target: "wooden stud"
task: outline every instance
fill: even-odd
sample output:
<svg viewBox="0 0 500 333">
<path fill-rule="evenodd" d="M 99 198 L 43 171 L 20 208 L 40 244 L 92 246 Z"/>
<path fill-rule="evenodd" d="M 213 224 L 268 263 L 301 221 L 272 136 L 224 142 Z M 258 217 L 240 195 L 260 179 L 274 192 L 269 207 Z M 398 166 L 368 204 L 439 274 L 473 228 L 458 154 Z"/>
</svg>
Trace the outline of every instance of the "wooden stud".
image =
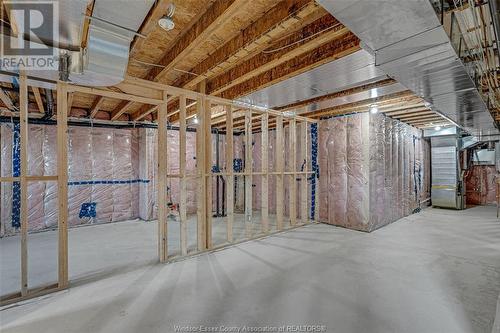
<svg viewBox="0 0 500 333">
<path fill-rule="evenodd" d="M 226 114 L 226 155 L 225 159 L 226 165 L 227 180 L 226 189 L 226 209 L 227 217 L 226 215 L 227 231 L 227 241 L 232 244 L 233 240 L 233 234 L 234 212 L 234 180 L 233 157 L 233 129 L 232 131 L 233 123 L 233 115 L 231 106 L 225 106 Z"/>
<path fill-rule="evenodd" d="M 167 217 L 168 213 L 167 208 L 167 147 L 167 94 L 165 90 L 164 95 L 164 103 L 159 105 L 158 112 L 158 134 L 157 138 L 158 142 L 158 150 L 157 154 L 158 158 L 157 167 L 157 199 L 158 221 L 158 244 L 159 258 L 160 262 L 165 262 L 168 256 L 167 247 Z"/>
<path fill-rule="evenodd" d="M 268 135 L 268 127 L 269 115 L 264 113 L 261 120 L 261 170 L 262 174 L 261 179 L 261 214 L 262 232 L 267 233 L 269 232 L 269 220 L 268 215 L 269 208 L 268 185 L 268 174 L 269 170 L 268 163 L 268 148 L 269 144 Z"/>
<path fill-rule="evenodd" d="M 206 202 L 205 206 L 206 224 L 205 234 L 206 240 L 206 249 L 211 249 L 213 244 L 212 243 L 212 173 L 211 169 L 212 165 L 212 141 L 211 124 L 211 102 L 207 98 L 203 98 L 204 118 L 205 153 L 205 168 L 204 172 L 205 176 L 205 196 Z"/>
<path fill-rule="evenodd" d="M 104 97 L 100 96 L 98 96 L 94 101 L 90 109 L 89 116 L 91 119 L 95 117 L 101 106 L 104 101 Z"/>
<path fill-rule="evenodd" d="M 306 224 L 309 220 L 308 215 L 308 174 L 306 173 L 301 175 L 301 200 L 300 204 L 301 210 L 301 222 Z M 301 162 L 304 166 L 302 172 L 308 172 L 308 154 L 307 150 L 308 144 L 308 133 L 307 128 L 308 124 L 305 122 L 301 122 Z"/>
<path fill-rule="evenodd" d="M 283 184 L 284 186 L 283 175 L 284 170 L 283 141 L 283 116 L 278 116 L 276 120 L 276 173 L 277 171 L 276 180 L 276 213 L 277 229 L 282 231 L 283 227 L 283 218 L 284 213 L 283 204 L 284 192 Z"/>
<path fill-rule="evenodd" d="M 290 170 L 292 173 L 289 177 L 289 211 L 290 223 L 292 226 L 296 226 L 297 206 L 296 208 L 297 190 L 297 184 L 296 180 L 297 174 L 296 175 L 297 167 L 297 152 L 296 145 L 297 147 L 296 132 L 296 122 L 293 118 L 289 123 L 289 149 L 290 155 L 289 159 L 290 163 Z"/>
<path fill-rule="evenodd" d="M 245 182 L 245 227 L 246 235 L 249 239 L 251 237 L 253 232 L 252 219 L 252 165 L 252 133 L 251 129 L 252 115 L 252 110 L 246 110 L 245 115 L 245 168 L 244 168 L 246 175 L 244 176 Z"/>
<path fill-rule="evenodd" d="M 181 254 L 182 256 L 187 255 L 187 222 L 188 224 L 187 215 L 187 208 L 186 165 L 186 97 L 183 95 L 180 96 L 180 112 L 179 135 L 179 163 L 180 185 L 180 205 L 179 209 L 180 219 L 180 240 Z"/>
<path fill-rule="evenodd" d="M 105 90 L 97 88 L 80 86 L 76 85 L 68 85 L 67 88 L 69 92 L 78 92 L 80 93 L 94 95 L 123 100 L 146 104 L 158 105 L 164 103 L 163 99 L 159 99 L 151 98 L 135 95 L 117 92 L 109 90 Z M 161 89 L 167 89 L 170 87 L 165 85 L 161 85 Z"/>
<path fill-rule="evenodd" d="M 198 100 L 196 105 L 197 109 L 197 118 L 198 124 L 196 134 L 196 154 L 197 176 L 198 178 L 197 185 L 197 240 L 198 250 L 202 251 L 206 249 L 206 212 L 205 187 L 206 183 L 204 179 L 205 177 L 205 144 L 206 146 L 204 131 L 205 130 L 204 121 L 203 102 L 201 96 Z"/>
<path fill-rule="evenodd" d="M 115 110 L 114 109 L 111 115 L 111 120 L 115 120 L 119 119 L 121 115 L 125 113 L 133 104 L 135 102 L 131 101 L 122 101 Z"/>
<path fill-rule="evenodd" d="M 28 135 L 29 131 L 28 126 L 28 90 L 27 79 L 25 75 L 21 74 L 19 78 L 19 93 L 20 115 L 20 148 L 21 166 L 20 179 L 21 203 L 20 207 L 21 231 L 21 295 L 26 297 L 28 289 L 28 255 L 27 238 L 29 222 L 28 219 L 28 183 L 26 179 L 28 171 Z"/>
<path fill-rule="evenodd" d="M 7 93 L 2 89 L 0 87 L 0 99 L 7 108 L 12 111 L 13 110 L 15 109 L 14 105 L 11 99 Z"/>
<path fill-rule="evenodd" d="M 40 113 L 45 113 L 45 111 L 43 103 L 40 92 L 38 87 L 31 86 L 32 90 L 33 91 L 37 106 Z"/>
<path fill-rule="evenodd" d="M 67 154 L 68 134 L 67 116 L 69 111 L 68 104 L 68 95 L 66 89 L 66 83 L 59 82 L 57 85 L 57 162 L 58 184 L 58 230 L 59 234 L 58 259 L 58 282 L 59 288 L 66 288 L 68 285 L 68 208 L 68 158 Z"/>
</svg>

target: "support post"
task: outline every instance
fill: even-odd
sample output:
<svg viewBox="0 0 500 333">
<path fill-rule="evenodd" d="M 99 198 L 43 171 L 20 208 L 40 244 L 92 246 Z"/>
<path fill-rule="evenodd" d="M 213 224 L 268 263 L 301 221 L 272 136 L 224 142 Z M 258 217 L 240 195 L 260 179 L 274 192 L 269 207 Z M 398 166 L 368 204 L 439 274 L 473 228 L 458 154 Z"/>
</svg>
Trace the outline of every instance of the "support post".
<svg viewBox="0 0 500 333">
<path fill-rule="evenodd" d="M 296 180 L 297 176 L 297 152 L 296 145 L 297 147 L 296 136 L 296 120 L 292 118 L 289 122 L 289 139 L 290 163 L 290 169 L 291 173 L 289 177 L 290 182 L 289 185 L 289 210 L 290 224 L 295 227 L 296 221 L 297 209 L 296 205 L 297 193 L 297 184 Z"/>
<path fill-rule="evenodd" d="M 19 78 L 19 92 L 20 114 L 20 154 L 21 160 L 20 185 L 21 203 L 20 207 L 21 237 L 21 295 L 26 297 L 28 290 L 28 250 L 27 246 L 28 222 L 28 180 L 27 182 L 28 162 L 27 150 L 28 142 L 28 92 L 27 79 L 25 75 L 21 74 Z"/>
<path fill-rule="evenodd" d="M 67 117 L 69 109 L 68 102 L 68 95 L 66 89 L 66 83 L 57 83 L 57 163 L 58 185 L 58 244 L 58 284 L 59 288 L 66 288 L 69 282 L 68 273 L 68 227 L 67 223 L 68 219 L 68 176 L 67 153 L 68 134 Z"/>
<path fill-rule="evenodd" d="M 205 168 L 204 172 L 205 176 L 205 194 L 206 202 L 205 206 L 206 210 L 206 218 L 205 245 L 206 249 L 212 249 L 212 174 L 211 170 L 212 164 L 212 144 L 211 121 L 211 104 L 210 100 L 203 96 L 203 103 L 205 116 L 204 115 L 204 120 L 205 148 Z"/>
<path fill-rule="evenodd" d="M 157 154 L 158 158 L 157 167 L 157 182 L 158 228 L 158 242 L 159 258 L 160 262 L 166 262 L 168 254 L 167 249 L 167 199 L 166 197 L 167 193 L 167 92 L 163 91 L 163 103 L 159 105 L 158 112 L 158 133 L 157 138 L 158 142 L 157 146 L 158 150 Z"/>
<path fill-rule="evenodd" d="M 252 110 L 246 110 L 245 113 L 245 179 L 245 227 L 246 235 L 249 239 L 253 234 L 252 225 Z"/>
<path fill-rule="evenodd" d="M 186 98 L 184 94 L 179 96 L 180 101 L 179 120 L 179 163 L 180 185 L 180 202 L 179 206 L 180 222 L 180 241 L 181 255 L 183 256 L 187 255 L 187 197 L 186 174 Z"/>
<path fill-rule="evenodd" d="M 284 186 L 283 176 L 284 169 L 283 144 L 283 116 L 279 115 L 276 119 L 276 179 L 276 211 L 277 229 L 282 231 L 283 227 L 283 217 L 284 213 L 283 206 L 284 195 L 283 190 L 284 192 L 283 184 Z"/>
<path fill-rule="evenodd" d="M 268 212 L 269 208 L 268 185 L 268 171 L 268 148 L 269 144 L 268 139 L 268 125 L 269 115 L 266 113 L 262 115 L 261 124 L 261 171 L 262 175 L 261 182 L 261 214 L 262 232 L 267 233 L 269 232 L 269 225 Z"/>
<path fill-rule="evenodd" d="M 205 119 L 203 107 L 203 101 L 201 97 L 199 97 L 196 104 L 197 110 L 197 116 L 198 124 L 196 134 L 196 152 L 197 178 L 198 182 L 197 187 L 197 241 L 198 251 L 202 251 L 206 249 L 206 199 L 205 195 L 206 191 L 205 172 L 205 144 L 206 146 L 204 131 L 205 131 L 204 120 Z"/>
<path fill-rule="evenodd" d="M 308 162 L 307 141 L 308 135 L 307 130 L 308 122 L 301 122 L 301 156 L 302 154 L 301 163 L 303 164 L 303 168 L 301 178 L 301 200 L 300 204 L 301 208 L 301 223 L 309 223 L 308 214 Z"/>
<path fill-rule="evenodd" d="M 226 188 L 226 200 L 227 214 L 226 218 L 227 228 L 227 241 L 231 244 L 233 241 L 233 234 L 234 212 L 234 180 L 233 157 L 233 115 L 231 106 L 225 106 L 226 114 L 226 156 L 225 160 L 226 164 L 227 181 Z"/>
</svg>

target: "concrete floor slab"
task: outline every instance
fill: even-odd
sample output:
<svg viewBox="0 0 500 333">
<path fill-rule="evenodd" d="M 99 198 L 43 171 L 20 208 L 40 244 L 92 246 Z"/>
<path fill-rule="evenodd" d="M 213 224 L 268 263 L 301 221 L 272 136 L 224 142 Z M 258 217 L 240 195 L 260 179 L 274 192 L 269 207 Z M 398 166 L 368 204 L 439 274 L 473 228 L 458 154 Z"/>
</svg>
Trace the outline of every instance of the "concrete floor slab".
<svg viewBox="0 0 500 333">
<path fill-rule="evenodd" d="M 328 332 L 491 332 L 495 318 L 497 298 L 500 292 L 500 220 L 496 219 L 494 207 L 477 207 L 462 211 L 428 209 L 369 234 L 325 225 L 311 225 L 255 241 L 248 242 L 167 265 L 149 264 L 121 269 L 65 291 L 4 309 L 0 314 L 2 332 L 174 332 L 177 326 L 237 326 L 324 325 Z"/>
</svg>

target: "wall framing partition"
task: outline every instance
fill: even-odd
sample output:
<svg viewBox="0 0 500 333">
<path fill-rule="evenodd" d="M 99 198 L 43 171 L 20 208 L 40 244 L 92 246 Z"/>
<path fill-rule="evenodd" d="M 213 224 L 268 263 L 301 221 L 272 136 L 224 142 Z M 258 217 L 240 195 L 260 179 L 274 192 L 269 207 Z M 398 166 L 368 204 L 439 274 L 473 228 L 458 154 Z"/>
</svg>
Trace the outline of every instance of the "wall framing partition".
<svg viewBox="0 0 500 333">
<path fill-rule="evenodd" d="M 286 115 L 281 112 L 144 80 L 127 77 L 124 83 L 133 94 L 103 89 L 73 85 L 63 82 L 50 83 L 57 91 L 57 176 L 32 176 L 28 174 L 27 164 L 28 126 L 28 83 L 36 87 L 37 81 L 21 74 L 19 78 L 20 108 L 19 112 L 21 140 L 21 172 L 19 177 L 1 177 L 0 182 L 19 182 L 21 190 L 21 279 L 20 292 L 1 297 L 1 306 L 69 287 L 68 267 L 68 98 L 76 94 L 92 95 L 151 105 L 157 109 L 157 152 L 156 177 L 157 203 L 167 203 L 167 181 L 172 178 L 179 179 L 179 253 L 169 253 L 168 234 L 168 212 L 166 204 L 158 204 L 158 262 L 168 262 L 180 257 L 218 248 L 241 241 L 260 237 L 292 227 L 302 225 L 311 221 L 308 217 L 308 178 L 315 173 L 309 170 L 308 143 L 308 127 L 317 120 L 295 115 Z M 34 288 L 28 285 L 28 252 L 27 187 L 29 181 L 56 181 L 58 197 L 58 278 L 53 284 Z M 223 244 L 214 244 L 212 212 L 212 187 L 213 177 L 225 177 L 225 190 L 226 214 L 221 220 L 226 227 Z M 168 141 L 168 117 L 175 112 L 179 112 L 179 174 L 169 174 L 167 157 Z M 187 120 L 194 115 L 189 115 L 187 100 L 196 102 L 196 173 L 188 174 L 186 163 Z M 188 246 L 187 181 L 196 181 L 197 202 L 195 247 L 190 251 Z M 222 123 L 225 130 L 224 161 L 221 169 L 213 170 L 212 136 L 215 127 L 214 116 L 225 118 Z M 245 196 L 243 214 L 245 239 L 235 239 L 236 210 L 234 189 L 237 178 L 244 179 L 243 192 Z M 235 141 L 240 134 L 245 148 L 243 170 L 238 172 L 233 169 L 233 160 L 236 154 Z M 272 221 L 269 196 L 271 181 L 275 186 L 275 220 Z M 288 180 L 288 198 L 289 224 L 285 225 L 285 180 Z M 167 103 L 173 98 L 179 98 L 179 111 L 166 110 Z M 288 129 L 289 160 L 285 170 L 285 128 Z M 253 201 L 255 181 L 259 183 L 261 200 Z M 260 165 L 254 165 L 254 152 L 262 154 Z M 258 151 L 253 148 L 254 141 L 260 137 L 261 147 Z M 271 138 L 275 139 L 274 155 L 270 155 Z M 260 216 L 254 213 L 255 203 L 260 207 Z M 269 155 L 274 157 L 274 168 L 270 165 Z M 214 109 L 223 111 L 214 115 Z"/>
<path fill-rule="evenodd" d="M 30 298 L 36 297 L 67 288 L 69 283 L 68 275 L 68 187 L 67 152 L 68 134 L 67 119 L 68 99 L 67 84 L 58 82 L 56 86 L 57 92 L 57 174 L 49 176 L 45 175 L 28 175 L 28 153 L 27 149 L 29 140 L 28 121 L 28 79 L 22 73 L 19 77 L 19 108 L 21 173 L 19 177 L 0 177 L 0 182 L 20 182 L 20 202 L 21 210 L 20 214 L 21 264 L 20 291 L 14 293 L 0 296 L 0 305 L 6 305 Z M 28 264 L 28 182 L 57 182 L 58 206 L 58 268 L 57 281 L 51 284 L 31 287 L 28 283 L 28 272 L 30 268 Z"/>
</svg>

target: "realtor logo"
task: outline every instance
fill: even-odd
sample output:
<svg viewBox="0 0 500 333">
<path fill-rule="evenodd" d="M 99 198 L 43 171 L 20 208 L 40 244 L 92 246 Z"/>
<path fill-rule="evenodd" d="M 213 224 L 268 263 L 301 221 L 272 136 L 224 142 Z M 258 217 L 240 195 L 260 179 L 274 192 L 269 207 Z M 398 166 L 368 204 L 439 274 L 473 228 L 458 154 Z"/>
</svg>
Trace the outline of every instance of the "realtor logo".
<svg viewBox="0 0 500 333">
<path fill-rule="evenodd" d="M 53 47 L 58 45 L 59 30 L 58 19 L 58 1 L 41 1 L 3 0 L 5 10 L 2 11 L 2 22 L 0 30 L 1 36 L 1 55 L 0 68 L 6 70 L 58 70 L 57 58 L 58 54 L 58 49 Z"/>
</svg>

